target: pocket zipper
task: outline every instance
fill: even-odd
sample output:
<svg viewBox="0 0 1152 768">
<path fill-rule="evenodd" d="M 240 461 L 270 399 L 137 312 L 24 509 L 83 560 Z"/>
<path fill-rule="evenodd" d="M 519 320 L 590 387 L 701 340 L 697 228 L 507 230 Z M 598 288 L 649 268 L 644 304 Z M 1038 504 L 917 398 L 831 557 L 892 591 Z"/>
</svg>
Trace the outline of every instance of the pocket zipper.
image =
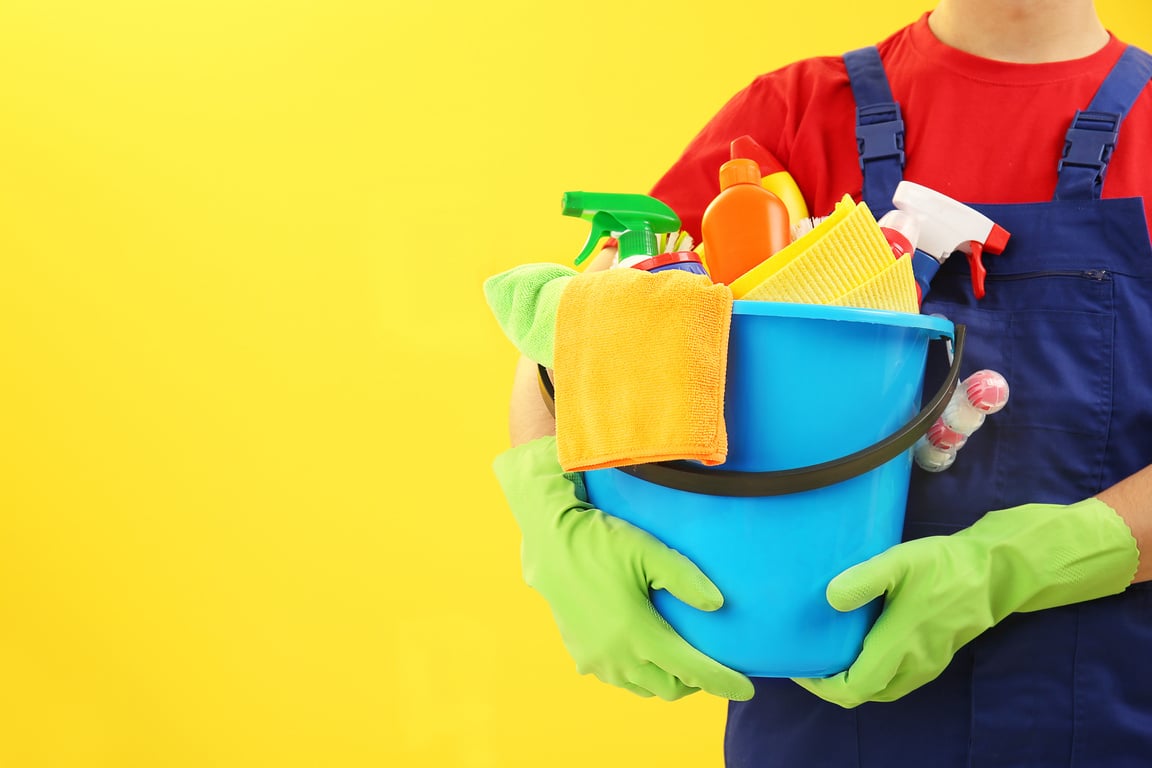
<svg viewBox="0 0 1152 768">
<path fill-rule="evenodd" d="M 988 274 L 985 279 L 990 280 L 1003 281 L 1049 277 L 1070 277 L 1100 281 L 1110 280 L 1112 275 L 1109 271 L 1101 269 L 1090 269 L 1088 270 L 1061 270 L 1043 271 L 1012 274 Z"/>
</svg>

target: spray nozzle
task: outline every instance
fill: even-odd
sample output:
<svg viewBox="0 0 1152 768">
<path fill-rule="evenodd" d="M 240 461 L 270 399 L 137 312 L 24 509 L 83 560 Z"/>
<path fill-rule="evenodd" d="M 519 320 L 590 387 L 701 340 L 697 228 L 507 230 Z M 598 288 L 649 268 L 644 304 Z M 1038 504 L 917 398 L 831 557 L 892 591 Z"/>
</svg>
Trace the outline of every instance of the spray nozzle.
<svg viewBox="0 0 1152 768">
<path fill-rule="evenodd" d="M 921 235 L 916 248 L 941 264 L 957 251 L 965 253 L 970 265 L 974 295 L 978 299 L 984 297 L 986 272 L 982 259 L 982 254 L 1001 254 L 1006 247 L 1010 233 L 982 213 L 935 190 L 905 180 L 898 183 L 893 199 L 894 206 L 918 220 Z"/>
<path fill-rule="evenodd" d="M 620 259 L 638 255 L 655 256 L 658 250 L 655 234 L 675 232 L 680 229 L 680 219 L 672 209 L 664 203 L 647 195 L 571 191 L 564 193 L 562 200 L 562 215 L 582 218 L 592 224 L 588 239 L 574 263 L 580 265 L 591 255 L 599 241 L 604 237 L 619 233 Z"/>
<path fill-rule="evenodd" d="M 986 241 L 971 241 L 967 256 L 970 268 L 973 290 L 975 298 L 980 299 L 985 295 L 985 281 L 987 272 L 982 260 L 982 254 L 987 253 L 995 255 L 1002 253 L 1010 236 L 1008 232 L 998 225 L 994 225 Z"/>
</svg>

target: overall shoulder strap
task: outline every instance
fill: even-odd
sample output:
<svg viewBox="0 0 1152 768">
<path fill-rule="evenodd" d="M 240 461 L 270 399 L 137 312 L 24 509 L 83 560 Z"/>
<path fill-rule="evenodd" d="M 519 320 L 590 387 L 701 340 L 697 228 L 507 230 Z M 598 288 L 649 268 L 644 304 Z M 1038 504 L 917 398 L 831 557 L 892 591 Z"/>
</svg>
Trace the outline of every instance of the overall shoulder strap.
<svg viewBox="0 0 1152 768">
<path fill-rule="evenodd" d="M 863 180 L 863 198 L 877 219 L 893 208 L 892 200 L 897 184 L 903 179 L 904 157 L 904 125 L 899 106 L 894 100 L 877 48 L 870 46 L 845 53 L 843 57 L 856 103 L 856 135 Z"/>
<path fill-rule="evenodd" d="M 1152 56 L 1135 46 L 1129 46 L 1120 57 L 1099 88 L 1087 109 L 1077 111 L 1067 134 L 1064 149 L 1058 165 L 1058 181 L 1054 200 L 1078 200 L 1099 199 L 1107 166 L 1116 143 L 1121 122 L 1152 76 Z"/>
</svg>

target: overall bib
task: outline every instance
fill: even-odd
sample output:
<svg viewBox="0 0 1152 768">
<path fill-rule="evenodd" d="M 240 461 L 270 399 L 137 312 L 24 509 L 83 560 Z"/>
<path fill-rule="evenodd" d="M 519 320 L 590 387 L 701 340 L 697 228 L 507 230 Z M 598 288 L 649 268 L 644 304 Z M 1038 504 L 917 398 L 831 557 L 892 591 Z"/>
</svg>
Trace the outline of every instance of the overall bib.
<svg viewBox="0 0 1152 768">
<path fill-rule="evenodd" d="M 989 511 L 1031 502 L 1072 503 L 1093 494 L 1152 463 L 1152 249 L 1141 199 L 1100 199 L 1103 174 L 1121 120 L 1152 74 L 1152 56 L 1129 47 L 1085 111 L 1077 112 L 1070 130 L 1053 201 L 1033 204 L 972 205 L 1012 233 L 1004 254 L 986 257 L 986 297 L 974 299 L 967 261 L 961 254 L 948 259 L 934 278 L 922 309 L 968 326 L 963 376 L 986 367 L 1003 373 L 1012 391 L 1007 406 L 974 434 L 949 470 L 933 474 L 914 468 L 904 538 L 954 533 Z M 893 703 L 869 703 L 849 711 L 821 700 L 786 679 L 757 679 L 754 699 L 730 704 L 724 751 L 729 768 L 806 767 L 865 768 L 1103 767 L 1152 766 L 1152 583 L 1143 583 L 1118 596 L 1040 612 L 1012 615 L 959 651 L 940 678 Z M 892 194 L 902 174 L 902 124 L 875 48 L 845 55 L 858 108 L 864 178 L 863 197 L 877 217 L 892 208 Z M 936 360 L 926 379 L 925 392 L 934 392 L 944 372 Z"/>
</svg>

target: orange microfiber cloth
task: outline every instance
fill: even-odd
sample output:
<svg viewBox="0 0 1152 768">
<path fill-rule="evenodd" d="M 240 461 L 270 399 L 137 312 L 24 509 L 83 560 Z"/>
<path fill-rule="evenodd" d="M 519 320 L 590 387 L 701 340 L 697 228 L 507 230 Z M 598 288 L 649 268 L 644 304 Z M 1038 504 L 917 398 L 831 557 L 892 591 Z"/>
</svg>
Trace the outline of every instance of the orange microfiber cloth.
<svg viewBox="0 0 1152 768">
<path fill-rule="evenodd" d="M 634 269 L 620 268 L 577 275 L 565 286 L 557 308 L 554 356 L 557 443 L 560 463 L 567 472 L 676 459 L 693 459 L 712 466 L 723 462 L 727 453 L 727 435 L 724 420 L 724 392 L 732 301 L 731 289 L 699 275 L 677 270 L 654 273 Z"/>
</svg>

